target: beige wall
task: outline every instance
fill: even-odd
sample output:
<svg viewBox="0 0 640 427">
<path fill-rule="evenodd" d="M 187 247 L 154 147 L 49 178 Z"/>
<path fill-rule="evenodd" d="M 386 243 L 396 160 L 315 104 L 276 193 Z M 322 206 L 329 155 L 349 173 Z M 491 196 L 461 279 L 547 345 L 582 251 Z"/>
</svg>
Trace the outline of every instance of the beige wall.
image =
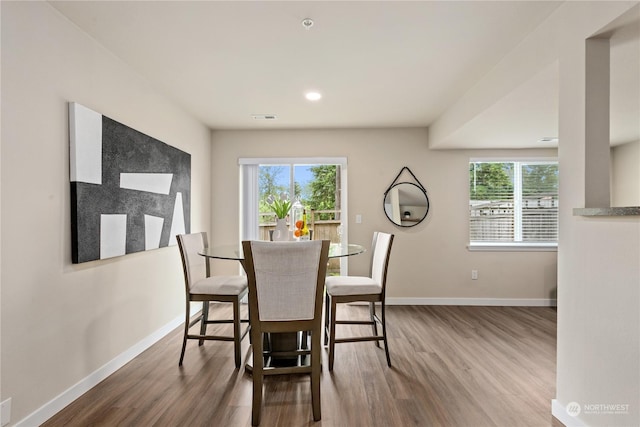
<svg viewBox="0 0 640 427">
<path fill-rule="evenodd" d="M 2 246 L 1 297 L 2 340 L 1 400 L 12 398 L 12 422 L 19 421 L 141 340 L 183 314 L 182 274 L 177 246 L 78 265 L 71 265 L 68 126 L 67 101 L 75 101 L 192 154 L 192 228 L 207 230 L 210 217 L 210 132 L 162 96 L 149 84 L 60 15 L 47 2 L 2 2 L 2 77 L 1 242 Z"/>
<path fill-rule="evenodd" d="M 567 417 L 562 408 L 553 411 L 578 425 L 603 426 L 640 426 L 640 217 L 582 217 L 573 215 L 573 208 L 585 207 L 585 40 L 636 3 L 587 2 L 572 5 L 581 9 L 565 14 L 559 35 L 561 46 L 560 71 L 560 130 L 559 134 L 560 188 L 560 237 L 558 259 L 558 299 L 557 402 L 563 407 L 573 401 L 584 408 L 577 418 Z M 585 405 L 614 404 L 629 405 L 627 414 L 588 413 Z"/>
<path fill-rule="evenodd" d="M 556 284 L 556 254 L 547 252 L 467 252 L 467 164 L 469 157 L 514 155 L 553 155 L 553 152 L 437 151 L 427 149 L 427 131 L 422 129 L 298 131 L 209 131 L 162 96 L 158 91 L 43 2 L 1 2 L 2 30 L 1 253 L 1 399 L 13 398 L 12 420 L 19 421 L 182 313 L 181 272 L 175 247 L 74 266 L 70 261 L 67 101 L 76 101 L 192 154 L 192 230 L 211 230 L 211 238 L 224 244 L 238 240 L 238 157 L 269 156 L 344 156 L 348 158 L 350 241 L 368 243 L 374 230 L 393 231 L 397 236 L 389 274 L 391 299 L 467 298 L 549 299 Z M 584 12 L 563 17 L 560 102 L 561 230 L 558 271 L 559 307 L 557 402 L 631 404 L 632 413 L 625 418 L 598 415 L 582 416 L 589 425 L 638 425 L 640 393 L 640 221 L 636 218 L 585 218 L 572 216 L 572 208 L 584 206 L 584 39 L 628 8 L 628 4 L 599 2 L 583 4 Z M 382 194 L 402 166 L 409 166 L 428 190 L 432 207 L 427 221 L 413 229 L 398 229 L 389 223 L 382 210 Z M 357 256 L 351 260 L 351 274 L 365 273 L 367 257 Z M 220 263 L 221 270 L 237 271 L 237 263 Z M 479 270 L 479 281 L 470 280 L 470 269 Z M 364 217 L 361 225 L 352 220 L 357 213 Z"/>
<path fill-rule="evenodd" d="M 636 141 L 616 146 L 611 149 L 611 192 L 612 206 L 640 206 L 640 141 Z"/>
<path fill-rule="evenodd" d="M 373 231 L 380 230 L 395 233 L 393 254 L 390 262 L 388 296 L 392 302 L 443 298 L 540 299 L 555 298 L 556 274 L 556 252 L 469 252 L 466 247 L 468 242 L 468 164 L 470 157 L 491 156 L 556 156 L 555 150 L 509 151 L 440 151 L 429 149 L 427 129 L 367 129 L 359 130 L 220 131 L 213 131 L 212 166 L 212 237 L 221 243 L 232 243 L 238 239 L 238 196 L 239 182 L 238 159 L 242 157 L 348 157 L 348 186 L 349 238 L 351 242 L 370 244 Z M 383 210 L 383 194 L 403 166 L 408 166 L 427 189 L 431 205 L 427 220 L 413 228 L 395 227 L 386 217 Z M 368 256 L 358 256 L 350 258 L 350 274 L 367 274 Z M 479 270 L 479 280 L 471 280 L 471 269 Z M 355 224 L 356 214 L 362 215 L 362 224 Z M 231 272 L 238 267 L 226 264 Z"/>
</svg>

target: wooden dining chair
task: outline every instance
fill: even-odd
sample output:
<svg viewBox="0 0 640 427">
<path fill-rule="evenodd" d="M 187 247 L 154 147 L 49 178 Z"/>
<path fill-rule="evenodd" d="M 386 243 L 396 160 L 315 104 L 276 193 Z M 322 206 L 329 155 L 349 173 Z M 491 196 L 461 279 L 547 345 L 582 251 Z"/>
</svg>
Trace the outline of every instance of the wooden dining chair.
<svg viewBox="0 0 640 427">
<path fill-rule="evenodd" d="M 325 315 L 325 338 L 324 343 L 329 346 L 329 371 L 333 370 L 336 343 L 342 343 L 366 341 L 374 341 L 379 348 L 379 341 L 383 341 L 388 366 L 391 367 L 386 328 L 385 301 L 387 271 L 394 235 L 375 231 L 373 238 L 370 271 L 369 276 L 333 276 L 327 277 L 325 282 L 326 292 Z M 336 320 L 337 304 L 354 302 L 369 302 L 369 320 Z M 367 325 L 372 326 L 372 335 L 352 337 L 336 338 L 336 324 Z M 375 304 L 381 303 L 381 315 L 377 316 Z M 378 335 L 377 324 L 381 324 L 382 335 Z"/>
<path fill-rule="evenodd" d="M 259 425 L 261 416 L 263 381 L 265 375 L 311 373 L 311 390 L 313 417 L 314 421 L 321 420 L 320 390 L 322 310 L 324 282 L 328 258 L 329 240 L 299 242 L 277 242 L 243 241 L 244 265 L 247 273 L 249 292 L 249 310 L 253 356 L 252 376 L 253 380 L 252 425 Z M 311 332 L 311 347 L 277 353 L 264 350 L 264 335 L 302 331 Z M 270 367 L 265 365 L 265 358 L 300 356 L 310 356 L 310 364 L 301 366 Z"/>
<path fill-rule="evenodd" d="M 186 308 L 182 349 L 178 366 L 182 366 L 188 339 L 197 339 L 201 346 L 205 340 L 233 341 L 235 366 L 239 368 L 241 364 L 241 342 L 247 333 L 250 325 L 242 331 L 241 322 L 249 323 L 248 319 L 240 319 L 240 301 L 248 292 L 247 280 L 245 276 L 237 275 L 228 276 L 218 275 L 211 275 L 209 259 L 199 255 L 199 252 L 208 247 L 207 233 L 203 232 L 190 234 L 176 235 L 181 257 L 184 273 Z M 213 320 L 209 319 L 210 302 L 232 303 L 233 309 L 233 318 Z M 233 335 L 206 335 L 207 325 L 233 323 Z M 190 319 L 190 310 L 191 302 L 202 302 L 202 312 L 193 319 Z M 199 334 L 189 333 L 190 328 L 200 322 L 200 329 Z"/>
</svg>

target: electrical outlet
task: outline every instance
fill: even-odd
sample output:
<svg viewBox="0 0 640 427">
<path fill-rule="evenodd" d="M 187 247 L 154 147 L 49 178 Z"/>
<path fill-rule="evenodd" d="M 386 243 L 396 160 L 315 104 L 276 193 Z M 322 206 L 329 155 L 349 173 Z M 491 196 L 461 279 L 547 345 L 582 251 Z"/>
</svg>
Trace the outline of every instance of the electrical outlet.
<svg viewBox="0 0 640 427">
<path fill-rule="evenodd" d="M 4 426 L 8 424 L 9 424 L 11 416 L 11 398 L 10 398 L 0 403 L 0 426 Z"/>
<path fill-rule="evenodd" d="M 358 214 L 357 214 L 355 218 L 355 222 L 358 224 L 362 223 L 362 215 Z"/>
<path fill-rule="evenodd" d="M 478 278 L 478 270 L 472 270 L 471 273 L 471 279 L 473 280 L 477 280 Z"/>
</svg>

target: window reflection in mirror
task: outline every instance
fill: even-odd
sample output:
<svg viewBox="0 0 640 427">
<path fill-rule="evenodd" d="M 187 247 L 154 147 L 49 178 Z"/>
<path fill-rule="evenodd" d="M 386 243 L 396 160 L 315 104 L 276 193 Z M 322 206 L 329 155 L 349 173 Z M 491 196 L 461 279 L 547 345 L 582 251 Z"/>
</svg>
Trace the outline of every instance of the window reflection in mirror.
<svg viewBox="0 0 640 427">
<path fill-rule="evenodd" d="M 414 183 L 402 182 L 394 185 L 387 191 L 384 201 L 384 210 L 387 217 L 395 224 L 399 226 L 410 227 L 419 224 L 426 217 L 429 207 L 428 199 L 425 191 Z"/>
</svg>

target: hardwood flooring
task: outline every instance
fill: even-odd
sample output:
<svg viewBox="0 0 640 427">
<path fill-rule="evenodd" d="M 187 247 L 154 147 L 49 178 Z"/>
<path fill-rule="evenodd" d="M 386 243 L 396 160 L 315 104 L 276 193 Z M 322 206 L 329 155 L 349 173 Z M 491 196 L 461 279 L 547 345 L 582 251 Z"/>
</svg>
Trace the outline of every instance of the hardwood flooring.
<svg viewBox="0 0 640 427">
<path fill-rule="evenodd" d="M 336 344 L 336 359 L 333 373 L 327 371 L 327 351 L 323 348 L 322 397 L 322 421 L 312 422 L 309 376 L 278 376 L 265 378 L 261 426 L 313 426 L 322 427 L 394 426 L 527 427 L 562 426 L 551 415 L 551 401 L 555 396 L 556 344 L 556 313 L 552 308 L 441 306 L 387 306 L 387 318 L 392 368 L 387 368 L 384 350 L 369 342 Z M 177 329 L 47 421 L 43 427 L 72 426 L 250 426 L 252 377 L 234 367 L 232 342 L 207 342 L 200 348 L 195 340 L 188 343 L 183 368 L 178 367 L 182 329 Z M 365 306 L 339 306 L 339 318 L 365 318 L 369 312 Z M 243 340 L 243 364 L 250 355 L 249 340 Z M 338 326 L 338 331 L 355 332 L 359 326 Z M 220 312 L 219 307 L 212 307 L 212 313 Z"/>
</svg>

